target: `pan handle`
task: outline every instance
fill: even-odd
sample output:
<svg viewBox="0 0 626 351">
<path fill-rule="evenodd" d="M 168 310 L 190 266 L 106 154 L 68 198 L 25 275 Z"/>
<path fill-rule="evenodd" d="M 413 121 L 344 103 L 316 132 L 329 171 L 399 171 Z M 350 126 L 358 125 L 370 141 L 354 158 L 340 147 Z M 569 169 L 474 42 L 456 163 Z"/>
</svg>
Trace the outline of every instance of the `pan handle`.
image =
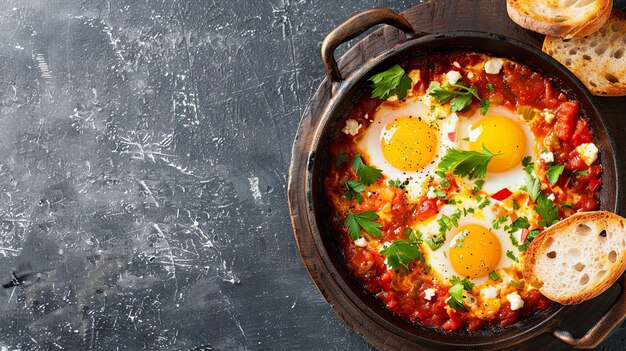
<svg viewBox="0 0 626 351">
<path fill-rule="evenodd" d="M 582 349 L 592 349 L 599 345 L 610 333 L 616 327 L 626 318 L 626 273 L 620 277 L 619 282 L 621 286 L 621 290 L 620 294 L 609 310 L 605 314 L 585 335 L 579 338 L 574 337 L 567 331 L 556 329 L 551 333 L 557 338 L 572 347 Z"/>
<path fill-rule="evenodd" d="M 412 36 L 415 32 L 411 24 L 401 15 L 387 8 L 373 8 L 354 14 L 329 33 L 324 40 L 321 49 L 322 60 L 328 77 L 331 82 L 339 82 L 343 80 L 336 61 L 334 57 L 334 52 L 339 45 L 356 37 L 377 24 L 388 24 L 399 29 Z"/>
</svg>

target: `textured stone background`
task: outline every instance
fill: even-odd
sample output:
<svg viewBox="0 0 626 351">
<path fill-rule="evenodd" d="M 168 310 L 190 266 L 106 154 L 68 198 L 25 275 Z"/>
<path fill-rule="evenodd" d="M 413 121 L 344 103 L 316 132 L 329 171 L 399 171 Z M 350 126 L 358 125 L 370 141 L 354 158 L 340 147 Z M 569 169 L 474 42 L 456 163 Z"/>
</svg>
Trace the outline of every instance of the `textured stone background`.
<svg viewBox="0 0 626 351">
<path fill-rule="evenodd" d="M 0 267 L 0 323 L 0 350 L 124 350 L 155 349 L 184 350 L 204 345 L 218 349 L 241 350 L 274 349 L 369 350 L 365 342 L 342 324 L 314 287 L 301 262 L 292 235 L 286 201 L 286 177 L 293 137 L 305 106 L 324 76 L 318 50 L 325 34 L 342 19 L 359 10 L 380 5 L 403 10 L 420 1 L 356 1 L 270 0 L 264 1 L 0 0 Z M 626 348 L 626 334 L 623 329 L 606 344 L 606 349 Z"/>
</svg>

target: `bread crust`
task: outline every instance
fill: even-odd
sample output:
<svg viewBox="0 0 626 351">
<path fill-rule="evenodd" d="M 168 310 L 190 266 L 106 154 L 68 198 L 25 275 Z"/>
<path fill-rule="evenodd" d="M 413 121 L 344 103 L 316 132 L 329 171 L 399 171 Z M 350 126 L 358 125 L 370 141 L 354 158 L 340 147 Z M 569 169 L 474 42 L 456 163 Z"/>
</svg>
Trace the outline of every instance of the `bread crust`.
<svg viewBox="0 0 626 351">
<path fill-rule="evenodd" d="M 626 249 L 620 249 L 615 261 L 601 281 L 596 284 L 590 284 L 578 290 L 563 291 L 558 294 L 553 294 L 546 288 L 548 284 L 556 284 L 557 282 L 546 281 L 537 275 L 539 256 L 546 255 L 550 239 L 571 233 L 580 224 L 586 224 L 595 223 L 598 227 L 608 229 L 618 228 L 620 231 L 619 235 L 625 235 L 626 219 L 607 211 L 598 211 L 596 212 L 583 212 L 575 214 L 545 230 L 536 237 L 529 246 L 526 252 L 524 266 L 522 272 L 525 280 L 537 287 L 542 294 L 552 300 L 565 305 L 577 304 L 598 296 L 605 291 L 616 282 L 626 269 Z M 579 245 L 591 244 L 583 242 Z"/>
<path fill-rule="evenodd" d="M 566 41 L 556 37 L 546 36 L 543 45 L 542 50 L 555 58 L 569 69 L 582 81 L 592 94 L 599 96 L 621 96 L 626 95 L 626 67 L 623 63 L 626 49 L 626 14 L 615 10 L 602 28 L 587 37 L 581 38 L 576 38 Z M 597 50 L 599 46 L 603 46 L 606 50 L 601 54 Z M 610 81 L 606 78 L 607 73 L 616 78 Z M 623 56 L 616 55 L 620 50 Z"/>
<path fill-rule="evenodd" d="M 581 37 L 586 36 L 596 31 L 601 28 L 610 16 L 613 4 L 613 0 L 596 0 L 594 6 L 577 18 L 572 18 L 568 19 L 564 17 L 559 18 L 559 15 L 544 15 L 535 10 L 537 7 L 534 0 L 507 0 L 507 12 L 510 18 L 521 27 L 546 35 L 568 39 L 575 37 Z M 558 10 L 557 6 L 552 7 Z"/>
</svg>

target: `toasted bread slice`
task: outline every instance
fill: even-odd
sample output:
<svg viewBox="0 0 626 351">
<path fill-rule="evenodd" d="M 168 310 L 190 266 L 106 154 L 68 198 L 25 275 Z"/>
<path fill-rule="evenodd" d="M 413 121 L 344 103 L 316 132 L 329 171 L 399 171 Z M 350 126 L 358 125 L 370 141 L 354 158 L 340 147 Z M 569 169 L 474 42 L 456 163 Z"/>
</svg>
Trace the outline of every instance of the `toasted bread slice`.
<svg viewBox="0 0 626 351">
<path fill-rule="evenodd" d="M 606 290 L 619 278 L 626 268 L 626 219 L 606 211 L 578 213 L 556 224 L 539 234 L 528 247 L 524 263 L 523 276 L 545 296 L 552 300 L 566 305 L 580 303 L 597 296 Z"/>
<path fill-rule="evenodd" d="M 610 16 L 613 4 L 612 0 L 507 0 L 507 11 L 511 19 L 522 27 L 539 33 L 562 38 L 582 37 L 590 34 L 601 28 Z"/>
<path fill-rule="evenodd" d="M 567 67 L 579 78 L 594 95 L 607 96 L 622 96 L 626 94 L 626 15 L 616 10 L 603 27 L 595 33 L 583 38 L 576 38 L 569 41 L 553 37 L 546 37 L 543 44 L 543 50 Z"/>
</svg>

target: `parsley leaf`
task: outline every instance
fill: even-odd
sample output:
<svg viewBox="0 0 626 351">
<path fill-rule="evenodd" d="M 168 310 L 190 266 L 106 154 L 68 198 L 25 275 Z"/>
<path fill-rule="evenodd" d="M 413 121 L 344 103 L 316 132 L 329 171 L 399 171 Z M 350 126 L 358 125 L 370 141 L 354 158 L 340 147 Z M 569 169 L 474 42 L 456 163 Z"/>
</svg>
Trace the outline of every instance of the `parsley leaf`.
<svg viewBox="0 0 626 351">
<path fill-rule="evenodd" d="M 519 262 L 518 258 L 515 256 L 511 250 L 507 250 L 506 255 L 508 257 L 514 261 L 517 262 Z"/>
<path fill-rule="evenodd" d="M 485 178 L 487 166 L 493 157 L 502 154 L 494 154 L 487 150 L 483 144 L 483 152 L 471 151 L 466 151 L 452 148 L 448 150 L 441 160 L 438 165 L 438 170 L 445 172 L 452 170 L 455 175 L 462 177 L 468 176 L 469 179 L 480 178 Z"/>
<path fill-rule="evenodd" d="M 495 91 L 495 90 L 492 84 L 491 83 L 487 83 L 489 84 L 486 84 L 486 86 L 493 94 Z"/>
<path fill-rule="evenodd" d="M 401 187 L 402 183 L 399 179 L 394 179 L 396 180 L 389 180 L 388 183 L 391 186 L 395 188 Z"/>
<path fill-rule="evenodd" d="M 508 215 L 507 215 L 500 217 L 492 221 L 492 227 L 495 229 L 499 229 L 501 225 L 502 224 L 508 220 Z"/>
<path fill-rule="evenodd" d="M 540 193 L 537 199 L 537 205 L 533 208 L 542 219 L 537 223 L 541 226 L 545 227 L 549 227 L 557 222 L 558 222 L 558 207 L 553 205 L 553 201 L 549 199 L 544 193 Z"/>
<path fill-rule="evenodd" d="M 375 183 L 377 179 L 382 177 L 382 171 L 378 169 L 365 165 L 363 162 L 360 154 L 356 154 L 352 161 L 352 167 L 359 178 L 364 185 L 368 186 Z"/>
<path fill-rule="evenodd" d="M 522 164 L 526 173 L 528 174 L 532 174 L 532 172 L 534 169 L 534 164 L 532 161 L 532 160 L 531 156 L 527 156 L 522 159 Z"/>
<path fill-rule="evenodd" d="M 573 209 L 575 208 L 574 205 L 570 204 L 564 204 L 560 207 L 563 209 Z"/>
<path fill-rule="evenodd" d="M 466 107 L 471 104 L 472 96 L 481 101 L 476 89 L 477 88 L 470 88 L 457 83 L 458 84 L 450 84 L 434 86 L 431 84 L 430 90 L 429 94 L 434 97 L 437 102 L 441 104 L 448 102 L 451 104 L 451 112 L 455 112 L 463 110 Z M 453 90 L 449 88 L 455 88 L 459 90 Z"/>
<path fill-rule="evenodd" d="M 490 106 L 490 101 L 487 99 L 483 100 L 479 105 L 479 106 L 481 109 L 481 113 L 484 117 L 488 111 Z"/>
<path fill-rule="evenodd" d="M 409 269 L 408 265 L 413 259 L 418 259 L 422 262 L 425 262 L 424 258 L 418 245 L 405 240 L 396 240 L 379 252 L 383 255 L 387 257 L 387 264 L 397 271 L 402 267 L 406 270 Z"/>
<path fill-rule="evenodd" d="M 467 277 L 462 280 L 457 276 L 453 276 L 450 280 L 452 284 L 448 291 L 450 298 L 448 301 L 448 305 L 454 309 L 468 311 L 468 310 L 463 304 L 463 291 L 465 290 L 470 291 L 474 285 Z"/>
<path fill-rule="evenodd" d="M 347 161 L 347 157 L 345 153 L 345 150 L 341 149 L 337 157 L 335 164 L 338 169 L 340 167 Z"/>
<path fill-rule="evenodd" d="M 382 238 L 382 233 L 380 229 L 381 224 L 375 221 L 378 217 L 375 211 L 369 210 L 364 212 L 356 214 L 349 211 L 347 216 L 344 222 L 344 227 L 348 229 L 348 232 L 352 240 L 357 240 L 361 235 L 361 228 L 367 233 L 372 236 Z"/>
<path fill-rule="evenodd" d="M 497 272 L 493 271 L 492 270 L 489 274 L 490 279 L 494 281 L 498 281 L 496 280 L 500 279 L 500 277 Z"/>
<path fill-rule="evenodd" d="M 385 100 L 392 95 L 396 95 L 400 101 L 405 97 L 406 93 L 411 87 L 411 80 L 405 72 L 403 68 L 398 65 L 395 65 L 390 68 L 367 79 L 372 82 L 374 89 L 371 96 L 373 98 L 378 98 Z"/>
<path fill-rule="evenodd" d="M 583 176 L 588 174 L 589 172 L 589 170 L 584 170 L 578 171 L 579 170 L 571 172 L 576 176 Z"/>
<path fill-rule="evenodd" d="M 407 237 L 407 238 L 410 243 L 419 245 L 423 242 L 422 237 L 423 237 L 423 233 L 421 231 L 417 230 L 412 230 L 409 228 L 407 228 L 404 233 L 405 237 Z"/>
<path fill-rule="evenodd" d="M 365 191 L 364 185 L 360 181 L 354 180 L 348 180 L 345 184 L 346 189 L 344 193 L 347 199 L 350 200 L 354 199 L 358 204 L 361 204 L 363 199 L 361 195 L 359 194 L 364 191 Z"/>
<path fill-rule="evenodd" d="M 430 238 L 428 238 L 424 239 L 424 242 L 430 247 L 432 251 L 435 251 L 441 247 L 445 242 L 445 233 L 440 233 L 436 234 Z"/>
<path fill-rule="evenodd" d="M 533 201 L 537 201 L 537 199 L 540 193 L 541 193 L 540 188 L 540 181 L 529 173 L 527 173 L 524 178 L 525 182 L 525 189 L 524 189 L 530 196 L 530 197 Z"/>
<path fill-rule="evenodd" d="M 565 166 L 566 165 L 558 165 L 554 166 L 550 166 L 547 172 L 546 173 L 546 177 L 549 181 L 552 184 L 556 184 L 557 180 L 558 182 L 559 176 L 563 173 Z"/>
</svg>

